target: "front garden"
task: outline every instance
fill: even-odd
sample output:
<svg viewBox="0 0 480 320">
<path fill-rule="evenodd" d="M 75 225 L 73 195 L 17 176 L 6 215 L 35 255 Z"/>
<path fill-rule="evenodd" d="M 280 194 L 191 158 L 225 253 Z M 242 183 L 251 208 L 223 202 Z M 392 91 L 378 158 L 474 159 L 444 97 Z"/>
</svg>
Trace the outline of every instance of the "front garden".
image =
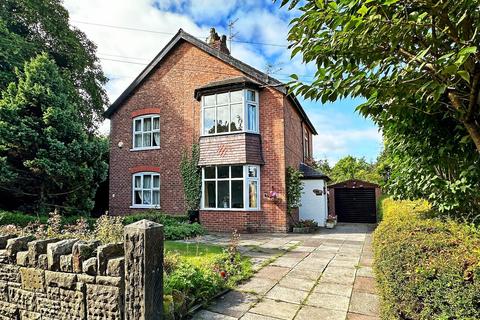
<svg viewBox="0 0 480 320">
<path fill-rule="evenodd" d="M 65 217 L 54 213 L 49 216 L 32 216 L 19 212 L 0 211 L 0 234 L 35 235 L 36 238 L 75 238 L 83 240 L 100 240 L 103 244 L 123 241 L 123 229 L 125 225 L 144 219 L 154 221 L 163 224 L 165 237 L 164 248 L 164 310 L 166 319 L 180 319 L 185 317 L 191 309 L 208 301 L 225 290 L 250 277 L 253 272 L 251 263 L 249 259 L 241 256 L 237 249 L 239 236 L 233 233 L 228 247 L 224 247 L 199 243 L 194 238 L 205 233 L 202 226 L 196 223 L 190 224 L 185 216 L 177 217 L 156 213 L 144 213 L 123 217 L 103 216 L 97 219 L 80 217 Z M 189 239 L 189 241 L 173 241 L 179 239 Z"/>
<path fill-rule="evenodd" d="M 387 198 L 381 204 L 383 219 L 374 233 L 375 268 L 382 302 L 382 319 L 407 319 L 416 320 L 439 319 L 480 319 L 480 230 L 472 225 L 450 220 L 442 220 L 432 217 L 433 211 L 426 201 L 397 201 Z"/>
</svg>

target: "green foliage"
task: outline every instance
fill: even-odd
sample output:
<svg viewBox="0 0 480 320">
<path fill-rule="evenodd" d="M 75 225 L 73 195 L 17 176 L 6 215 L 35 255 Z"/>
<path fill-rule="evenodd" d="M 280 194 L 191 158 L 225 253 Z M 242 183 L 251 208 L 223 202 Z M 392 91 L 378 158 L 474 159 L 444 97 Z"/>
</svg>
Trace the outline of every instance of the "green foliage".
<svg viewBox="0 0 480 320">
<path fill-rule="evenodd" d="M 331 176 L 332 172 L 332 168 L 327 158 L 324 159 L 316 160 L 313 163 L 313 167 L 329 177 L 332 178 Z"/>
<path fill-rule="evenodd" d="M 87 133 L 78 115 L 78 105 L 74 86 L 68 81 L 64 80 L 60 70 L 45 53 L 24 64 L 23 72 L 17 71 L 17 82 L 10 84 L 0 100 L 0 172 L 7 174 L 0 179 L 0 190 L 10 197 L 11 201 L 18 200 L 28 205 L 23 208 L 44 214 L 49 211 L 48 207 L 59 206 L 68 212 L 88 212 L 94 205 L 93 201 L 98 184 L 106 178 L 107 164 L 104 160 L 104 154 L 108 152 L 108 145 L 106 139 L 100 139 Z M 31 203 L 33 207 L 27 208 Z"/>
<path fill-rule="evenodd" d="M 357 108 L 360 113 L 373 119 L 381 128 L 386 139 L 394 179 L 390 186 L 390 192 L 402 197 L 426 197 L 439 214 L 466 215 L 472 220 L 479 207 L 480 181 L 479 153 L 480 149 L 480 58 L 478 47 L 480 35 L 476 30 L 480 27 L 480 14 L 477 1 L 462 0 L 458 1 L 448 0 L 439 2 L 374 0 L 370 1 L 345 0 L 321 1 L 310 0 L 302 3 L 301 16 L 292 20 L 289 39 L 293 44 L 293 55 L 302 55 L 306 62 L 316 63 L 318 69 L 313 84 L 308 84 L 295 80 L 291 87 L 304 97 L 325 102 L 347 97 L 363 97 L 368 100 Z M 284 0 L 281 4 L 294 6 L 299 2 Z"/>
<path fill-rule="evenodd" d="M 41 1 L 29 0 L 3 0 L 0 4 L 0 62 L 0 91 L 6 89 L 10 83 L 16 81 L 15 68 L 21 69 L 25 62 L 34 58 L 40 53 L 45 51 L 53 60 L 63 78 L 74 86 L 75 93 L 72 97 L 74 102 L 77 117 L 85 130 L 92 133 L 102 118 L 103 107 L 109 103 L 103 86 L 107 80 L 103 73 L 98 59 L 95 55 L 96 47 L 80 30 L 74 27 L 70 27 L 68 11 L 62 6 L 62 0 L 45 0 Z"/>
<path fill-rule="evenodd" d="M 381 182 L 381 177 L 376 170 L 376 165 L 369 163 L 363 158 L 358 158 L 351 156 L 346 156 L 338 161 L 332 169 L 329 177 L 332 179 L 332 183 L 339 182 L 351 179 L 357 179 L 377 183 Z"/>
<path fill-rule="evenodd" d="M 28 214 L 18 211 L 6 211 L 0 210 L 0 226 L 5 225 L 14 225 L 20 227 L 25 227 L 31 224 L 39 223 L 42 224 L 47 224 L 49 217 L 48 215 L 42 215 L 36 216 Z M 81 218 L 86 220 L 90 227 L 94 226 L 96 220 L 94 218 L 81 216 L 75 215 L 77 216 L 61 216 L 61 222 L 62 226 L 71 225 L 75 224 Z"/>
<path fill-rule="evenodd" d="M 301 179 L 303 175 L 302 173 L 294 168 L 289 166 L 286 171 L 286 186 L 287 190 L 286 194 L 287 202 L 287 214 L 291 214 L 294 209 L 301 206 L 301 198 L 303 187 L 303 183 Z"/>
<path fill-rule="evenodd" d="M 193 144 L 190 158 L 185 150 L 183 154 L 180 165 L 180 169 L 183 181 L 184 193 L 187 204 L 189 210 L 198 210 L 200 206 L 201 192 L 201 173 L 200 169 L 198 165 L 200 155 L 199 144 Z"/>
<path fill-rule="evenodd" d="M 122 242 L 124 233 L 123 217 L 117 216 L 108 216 L 104 215 L 97 219 L 95 226 L 94 233 L 94 238 L 104 243 L 111 243 Z"/>
<path fill-rule="evenodd" d="M 159 223 L 164 225 L 164 233 L 165 239 L 170 240 L 179 240 L 193 237 L 204 234 L 205 230 L 200 224 L 196 223 L 188 224 L 188 219 L 184 216 L 173 216 L 160 213 L 154 211 L 145 213 L 130 215 L 123 218 L 123 222 L 125 225 L 133 223 L 140 220 L 145 219 Z"/>
<path fill-rule="evenodd" d="M 430 207 L 426 201 L 395 201 L 391 199 L 385 199 L 382 204 L 383 220 L 374 233 L 375 269 L 382 299 L 382 319 L 410 319 L 414 320 L 445 319 L 479 319 L 480 283 L 480 231 L 470 225 L 430 218 Z"/>
</svg>

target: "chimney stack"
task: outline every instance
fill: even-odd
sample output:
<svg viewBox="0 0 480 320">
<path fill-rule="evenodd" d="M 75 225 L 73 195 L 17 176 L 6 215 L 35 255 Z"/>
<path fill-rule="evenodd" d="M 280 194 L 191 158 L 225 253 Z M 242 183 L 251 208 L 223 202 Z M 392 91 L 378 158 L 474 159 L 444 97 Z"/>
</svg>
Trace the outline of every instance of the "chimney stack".
<svg viewBox="0 0 480 320">
<path fill-rule="evenodd" d="M 210 29 L 210 34 L 206 41 L 208 45 L 224 53 L 229 54 L 230 54 L 230 52 L 227 46 L 227 39 L 226 35 L 219 36 L 214 27 Z"/>
</svg>

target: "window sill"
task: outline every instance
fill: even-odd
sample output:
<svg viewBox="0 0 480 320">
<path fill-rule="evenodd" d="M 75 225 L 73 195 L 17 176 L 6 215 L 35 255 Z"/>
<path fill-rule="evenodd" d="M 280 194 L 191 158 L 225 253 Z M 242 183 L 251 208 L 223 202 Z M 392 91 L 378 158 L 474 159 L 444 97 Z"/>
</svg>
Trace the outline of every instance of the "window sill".
<svg viewBox="0 0 480 320">
<path fill-rule="evenodd" d="M 128 208 L 135 209 L 161 209 L 161 207 L 160 206 L 148 205 L 133 205 Z"/>
<path fill-rule="evenodd" d="M 237 208 L 203 208 L 199 210 L 202 211 L 231 211 L 236 212 L 234 211 L 249 212 L 257 212 L 262 211 L 261 209 L 257 208 L 253 209 Z"/>
<path fill-rule="evenodd" d="M 260 132 L 256 131 L 237 131 L 235 132 L 226 132 L 222 133 L 208 134 L 203 134 L 199 136 L 202 137 L 211 137 L 218 136 L 231 135 L 247 133 L 252 134 L 260 134 Z"/>
<path fill-rule="evenodd" d="M 138 148 L 132 148 L 128 150 L 130 151 L 143 151 L 152 150 L 156 150 L 160 149 L 160 145 L 159 147 L 154 147 Z"/>
</svg>

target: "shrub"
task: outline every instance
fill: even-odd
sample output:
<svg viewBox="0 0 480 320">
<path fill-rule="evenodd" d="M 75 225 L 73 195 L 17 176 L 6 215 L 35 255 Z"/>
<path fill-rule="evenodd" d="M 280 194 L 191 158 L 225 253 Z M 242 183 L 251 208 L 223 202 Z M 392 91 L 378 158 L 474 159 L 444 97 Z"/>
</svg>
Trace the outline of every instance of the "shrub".
<svg viewBox="0 0 480 320">
<path fill-rule="evenodd" d="M 471 226 L 455 222 L 432 219 L 429 206 L 425 201 L 395 201 L 386 198 L 382 204 L 383 219 L 374 234 L 375 270 L 382 299 L 382 318 L 387 319 L 480 319 L 480 250 L 480 231 Z"/>
<path fill-rule="evenodd" d="M 94 238 L 104 243 L 114 243 L 123 241 L 124 228 L 123 221 L 123 217 L 117 216 L 108 216 L 104 215 L 99 218 L 96 223 L 94 233 Z"/>
<path fill-rule="evenodd" d="M 11 211 L 0 211 L 0 225 L 14 225 L 20 227 L 25 227 L 29 224 L 34 223 L 39 220 L 44 223 L 46 223 L 48 219 L 47 215 L 38 217 L 36 216 L 30 215 L 17 211 L 9 212 Z"/>
<path fill-rule="evenodd" d="M 159 223 L 164 226 L 164 234 L 166 240 L 176 240 L 194 237 L 205 233 L 205 229 L 201 225 L 197 223 L 188 224 L 188 218 L 185 216 L 174 216 L 156 212 L 147 212 L 145 213 L 136 214 L 124 217 L 123 221 L 125 225 L 133 223 L 140 220 L 145 219 Z"/>
</svg>

